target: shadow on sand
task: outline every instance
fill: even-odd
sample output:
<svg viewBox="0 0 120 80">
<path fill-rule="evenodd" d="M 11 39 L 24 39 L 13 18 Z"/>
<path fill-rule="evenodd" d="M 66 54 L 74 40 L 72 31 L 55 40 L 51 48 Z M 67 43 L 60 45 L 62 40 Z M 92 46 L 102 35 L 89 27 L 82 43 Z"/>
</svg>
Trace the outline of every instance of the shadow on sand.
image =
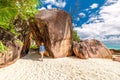
<svg viewBox="0 0 120 80">
<path fill-rule="evenodd" d="M 30 50 L 28 54 L 20 59 L 28 59 L 36 61 L 41 61 L 39 52 L 36 50 Z M 44 56 L 44 59 L 54 59 L 49 57 L 48 57 Z"/>
</svg>

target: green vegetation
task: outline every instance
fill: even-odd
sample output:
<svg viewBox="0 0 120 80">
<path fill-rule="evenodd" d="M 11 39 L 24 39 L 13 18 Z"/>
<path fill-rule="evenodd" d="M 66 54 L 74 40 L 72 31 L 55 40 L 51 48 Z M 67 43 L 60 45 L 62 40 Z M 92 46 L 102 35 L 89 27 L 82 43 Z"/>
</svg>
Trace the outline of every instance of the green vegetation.
<svg viewBox="0 0 120 80">
<path fill-rule="evenodd" d="M 77 31 L 75 30 L 73 30 L 73 40 L 79 42 L 80 41 L 80 37 L 77 35 Z"/>
<path fill-rule="evenodd" d="M 33 49 L 38 49 L 38 46 L 36 44 L 32 44 L 31 42 L 30 48 Z M 33 36 L 32 37 L 32 42 L 36 41 L 35 40 Z"/>
<path fill-rule="evenodd" d="M 35 40 L 33 36 L 32 39 L 33 40 Z"/>
<path fill-rule="evenodd" d="M 8 31 L 9 32 L 10 32 L 18 36 L 19 35 L 21 34 L 16 31 L 15 30 L 15 23 L 14 25 L 15 20 L 19 18 L 20 16 L 20 18 L 28 23 L 29 23 L 28 20 L 32 18 L 32 19 L 34 18 L 34 14 L 38 12 L 38 9 L 37 8 L 40 4 L 40 0 L 0 0 L 0 27 Z M 3 52 L 7 50 L 7 47 L 3 45 L 1 41 L 0 42 L 0 52 Z M 23 44 L 20 40 L 16 40 L 16 42 L 17 42 L 23 45 Z M 34 46 L 33 44 L 32 48 L 36 48 L 35 44 Z"/>
<path fill-rule="evenodd" d="M 14 29 L 15 29 L 15 25 L 13 24 L 16 18 L 17 19 L 19 15 L 22 19 L 27 21 L 28 19 L 34 16 L 34 15 L 38 10 L 37 11 L 37 6 L 40 5 L 39 2 L 39 0 L 0 0 L 0 27 L 6 30 L 8 30 L 13 33 L 15 34 L 16 33 Z"/>
<path fill-rule="evenodd" d="M 5 53 L 8 49 L 0 40 L 0 53 Z"/>
<path fill-rule="evenodd" d="M 22 46 L 23 44 L 23 42 L 18 39 L 14 41 L 18 43 Z"/>
<path fill-rule="evenodd" d="M 38 47 L 35 43 L 35 45 L 31 45 L 30 48 L 31 49 L 38 49 Z"/>
</svg>

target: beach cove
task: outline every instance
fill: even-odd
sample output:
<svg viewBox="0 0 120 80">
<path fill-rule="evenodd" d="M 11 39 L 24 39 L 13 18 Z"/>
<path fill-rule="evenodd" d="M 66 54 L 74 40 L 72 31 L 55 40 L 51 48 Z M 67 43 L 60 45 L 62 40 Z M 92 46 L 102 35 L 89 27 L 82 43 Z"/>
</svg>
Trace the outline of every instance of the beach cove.
<svg viewBox="0 0 120 80">
<path fill-rule="evenodd" d="M 53 59 L 54 58 L 47 58 L 45 57 L 43 62 L 42 63 L 39 59 L 39 55 L 35 53 L 38 53 L 36 52 L 29 52 L 29 54 L 24 57 L 20 59 L 15 63 L 7 67 L 3 68 L 0 69 L 0 79 L 3 80 L 120 80 L 120 62 L 117 62 L 110 59 L 91 58 L 87 59 L 82 59 L 74 57 L 69 57 Z"/>
</svg>

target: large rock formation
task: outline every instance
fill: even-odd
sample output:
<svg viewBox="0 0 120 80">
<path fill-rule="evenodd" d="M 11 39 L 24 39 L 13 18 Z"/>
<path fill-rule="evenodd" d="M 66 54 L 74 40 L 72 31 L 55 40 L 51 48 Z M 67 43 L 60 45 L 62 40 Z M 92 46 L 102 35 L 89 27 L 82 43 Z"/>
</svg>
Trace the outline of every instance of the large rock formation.
<svg viewBox="0 0 120 80">
<path fill-rule="evenodd" d="M 112 57 L 113 61 L 117 61 L 120 62 L 120 55 L 116 55 L 118 56 L 114 56 L 113 59 Z"/>
<path fill-rule="evenodd" d="M 120 55 L 120 50 L 112 49 L 110 49 L 111 53 L 114 55 Z"/>
<path fill-rule="evenodd" d="M 73 50 L 76 56 L 84 59 L 91 58 L 111 58 L 112 56 L 112 55 L 109 49 L 106 48 L 104 44 L 103 45 L 100 41 L 93 39 L 91 40 L 86 40 L 76 43 L 78 42 L 74 42 L 73 45 Z"/>
<path fill-rule="evenodd" d="M 113 57 L 111 58 L 115 61 L 119 61 L 120 63 L 120 50 L 110 49 L 111 52 Z"/>
<path fill-rule="evenodd" d="M 30 32 L 29 27 L 29 25 L 26 20 L 23 20 L 19 15 L 18 17 L 14 22 L 16 32 L 18 32 L 20 34 L 17 38 L 22 41 L 24 45 L 23 44 L 22 50 L 20 56 L 21 57 L 26 56 L 24 55 L 28 54 L 30 46 L 30 43 L 32 35 Z"/>
<path fill-rule="evenodd" d="M 8 65 L 14 62 L 20 57 L 20 53 L 22 48 L 22 44 L 20 44 L 19 40 L 15 39 L 15 35 L 11 33 L 10 32 L 5 30 L 1 28 L 0 29 L 0 41 L 9 49 L 4 52 L 1 52 L 0 50 L 0 68 Z"/>
<path fill-rule="evenodd" d="M 41 42 L 44 42 L 47 52 L 48 50 L 49 56 L 55 57 L 55 58 L 68 56 L 72 54 L 72 21 L 70 15 L 65 12 L 65 11 L 57 9 L 51 9 L 49 10 L 43 10 L 38 13 L 35 17 L 35 21 L 31 20 L 30 21 L 30 29 L 35 39 L 37 45 L 40 46 Z"/>
</svg>

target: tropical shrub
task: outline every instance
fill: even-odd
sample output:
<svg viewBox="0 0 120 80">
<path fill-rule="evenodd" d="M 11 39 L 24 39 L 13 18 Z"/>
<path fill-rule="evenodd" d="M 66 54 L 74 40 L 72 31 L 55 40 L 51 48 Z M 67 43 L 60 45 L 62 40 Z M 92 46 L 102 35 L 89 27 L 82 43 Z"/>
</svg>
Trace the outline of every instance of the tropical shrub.
<svg viewBox="0 0 120 80">
<path fill-rule="evenodd" d="M 80 37 L 78 35 L 76 30 L 73 30 L 73 40 L 79 42 L 80 41 Z"/>
<path fill-rule="evenodd" d="M 5 53 L 8 49 L 0 40 L 0 53 Z"/>
</svg>

